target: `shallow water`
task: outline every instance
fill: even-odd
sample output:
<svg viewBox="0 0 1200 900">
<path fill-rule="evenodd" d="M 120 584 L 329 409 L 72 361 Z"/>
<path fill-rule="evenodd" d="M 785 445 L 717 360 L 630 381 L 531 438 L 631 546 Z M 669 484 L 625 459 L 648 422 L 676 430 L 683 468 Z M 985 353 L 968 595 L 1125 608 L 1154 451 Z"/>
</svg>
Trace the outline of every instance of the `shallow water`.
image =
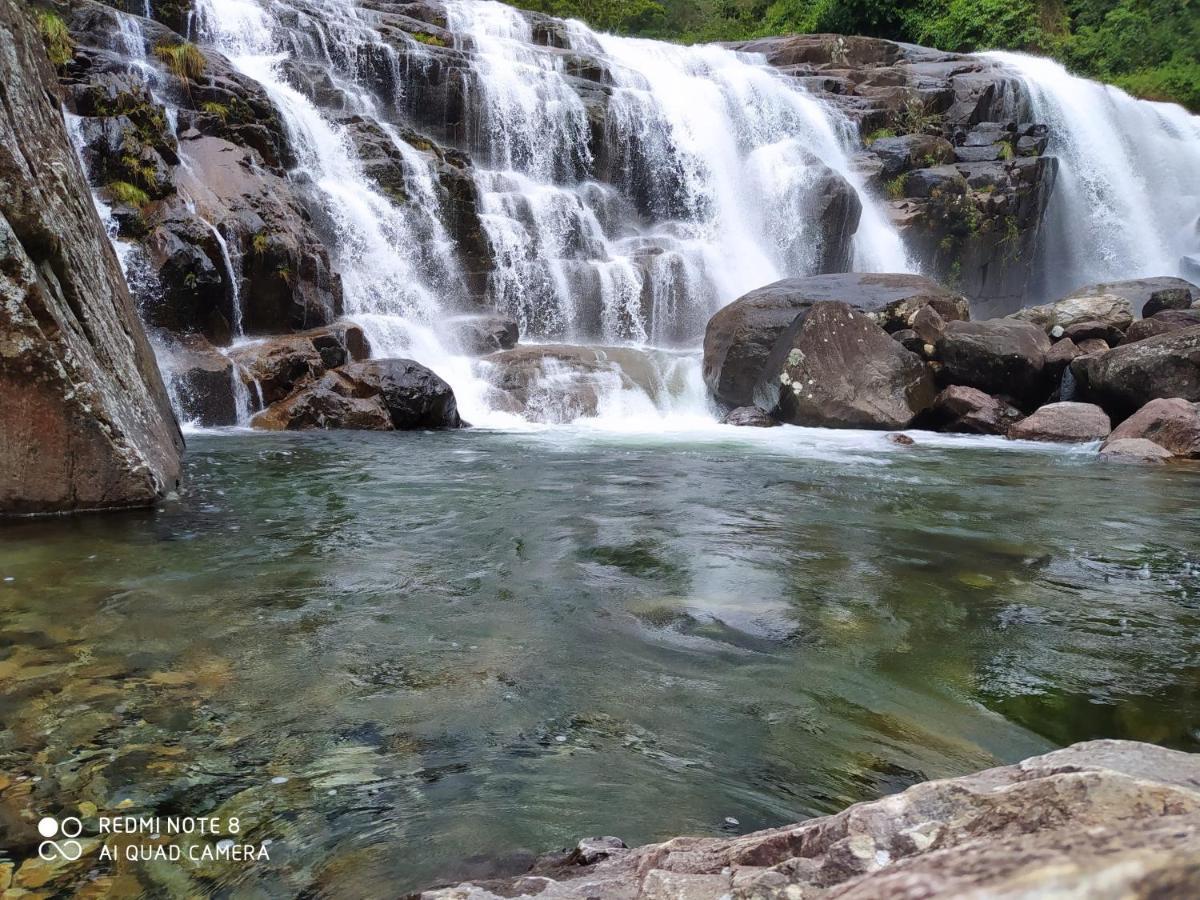
<svg viewBox="0 0 1200 900">
<path fill-rule="evenodd" d="M 4 523 L 0 533 L 0 862 L 33 856 L 38 842 L 27 815 L 73 811 L 81 803 L 142 814 L 240 815 L 254 840 L 271 839 L 270 861 L 250 865 L 88 864 L 56 870 L 53 885 L 101 884 L 168 894 L 390 896 L 446 876 L 488 874 L 588 834 L 616 834 L 633 843 L 679 835 L 748 831 L 838 809 L 928 778 L 957 775 L 1090 737 L 1130 737 L 1196 750 L 1200 723 L 1200 473 L 1100 464 L 1090 452 L 918 435 L 918 446 L 898 449 L 876 434 L 720 429 L 658 437 L 556 429 L 521 433 L 192 435 L 187 462 L 187 495 L 160 512 Z"/>
</svg>

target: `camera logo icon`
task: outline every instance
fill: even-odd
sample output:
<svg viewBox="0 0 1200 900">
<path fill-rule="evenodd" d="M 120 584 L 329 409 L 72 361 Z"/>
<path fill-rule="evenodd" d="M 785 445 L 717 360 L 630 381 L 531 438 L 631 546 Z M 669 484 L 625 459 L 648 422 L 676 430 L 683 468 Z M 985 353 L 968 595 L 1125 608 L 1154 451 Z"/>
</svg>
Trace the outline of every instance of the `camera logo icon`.
<svg viewBox="0 0 1200 900">
<path fill-rule="evenodd" d="M 60 821 L 52 817 L 42 817 L 37 826 L 39 834 L 45 839 L 39 844 L 38 855 L 43 860 L 52 861 L 60 858 L 72 862 L 77 860 L 81 857 L 83 850 L 82 844 L 76 839 L 81 835 L 83 826 L 81 820 L 75 817 L 66 817 Z"/>
</svg>

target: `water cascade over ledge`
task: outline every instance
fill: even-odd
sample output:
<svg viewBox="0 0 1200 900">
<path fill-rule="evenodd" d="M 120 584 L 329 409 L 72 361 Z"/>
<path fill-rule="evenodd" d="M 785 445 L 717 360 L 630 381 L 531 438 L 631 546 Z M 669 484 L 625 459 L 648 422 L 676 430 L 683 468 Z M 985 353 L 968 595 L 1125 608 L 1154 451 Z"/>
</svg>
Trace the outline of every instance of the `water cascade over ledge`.
<svg viewBox="0 0 1200 900">
<path fill-rule="evenodd" d="M 1115 87 L 1071 75 L 1054 60 L 1006 52 L 983 54 L 1017 71 L 1029 98 L 1031 119 L 1049 125 L 1049 152 L 1060 160 L 1058 180 L 1051 198 L 1041 250 L 1042 296 L 1050 299 L 1090 283 L 1166 275 L 1189 276 L 1187 255 L 1195 259 L 1192 281 L 1200 270 L 1200 119 L 1178 105 L 1137 100 Z"/>
</svg>

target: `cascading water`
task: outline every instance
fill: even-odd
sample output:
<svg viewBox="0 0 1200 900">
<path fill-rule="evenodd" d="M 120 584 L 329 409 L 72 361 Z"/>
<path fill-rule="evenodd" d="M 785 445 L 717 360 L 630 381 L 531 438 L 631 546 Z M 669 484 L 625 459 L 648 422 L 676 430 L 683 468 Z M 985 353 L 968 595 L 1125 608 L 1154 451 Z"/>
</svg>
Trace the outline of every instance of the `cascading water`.
<svg viewBox="0 0 1200 900">
<path fill-rule="evenodd" d="M 1048 300 L 1088 283 L 1152 276 L 1184 274 L 1182 258 L 1200 251 L 1200 118 L 1175 105 L 1136 100 L 1117 88 L 1071 75 L 1053 60 L 995 51 L 986 55 L 1015 70 L 1022 79 L 1032 107 L 1031 119 L 1050 125 L 1049 153 L 1061 162 L 1044 229 L 1042 292 Z"/>
<path fill-rule="evenodd" d="M 846 119 L 789 84 L 759 58 L 714 47 L 688 48 L 595 34 L 577 22 L 562 24 L 567 50 L 536 45 L 529 19 L 502 3 L 451 1 L 446 6 L 449 25 L 466 51 L 472 121 L 466 140 L 479 193 L 478 211 L 493 263 L 487 292 L 497 307 L 517 317 L 527 338 L 694 348 L 711 313 L 746 291 L 786 275 L 812 274 L 819 266 L 822 192 L 839 179 L 859 188 L 845 148 L 857 137 Z M 452 383 L 466 417 L 477 424 L 512 424 L 512 417 L 489 408 L 488 365 L 455 354 L 441 330 L 441 320 L 467 299 L 454 245 L 438 215 L 443 205 L 431 160 L 401 137 L 404 75 L 397 52 L 374 28 L 376 14 L 344 0 L 260 4 L 254 0 L 198 0 L 193 28 L 197 39 L 218 49 L 243 73 L 261 84 L 279 112 L 298 162 L 292 175 L 315 186 L 344 288 L 347 316 L 363 326 L 377 355 L 405 355 L 428 365 Z M 404 163 L 407 201 L 387 197 L 363 171 L 348 124 L 353 116 L 369 122 L 389 138 Z M 875 203 L 861 190 L 863 213 L 853 251 L 855 269 L 910 271 L 901 241 Z M 660 381 L 673 387 L 650 404 L 658 413 L 711 419 L 697 364 L 672 358 Z M 606 73 L 605 159 L 595 159 L 588 84 L 568 73 L 570 58 L 597 60 Z M 620 397 L 600 405 L 601 417 L 633 414 L 647 397 L 618 378 Z M 303 91 L 305 69 L 324 76 L 320 96 Z M 409 63 L 424 51 L 414 40 Z"/>
<path fill-rule="evenodd" d="M 478 175 L 486 228 L 496 256 L 491 298 L 529 329 L 559 338 L 666 344 L 695 343 L 712 312 L 744 292 L 787 275 L 813 274 L 818 268 L 820 192 L 830 169 L 856 185 L 844 146 L 853 131 L 835 112 L 789 85 L 760 59 L 713 46 L 688 48 L 594 33 L 576 21 L 563 24 L 567 50 L 537 45 L 530 22 L 513 8 L 498 3 L 452 0 L 446 5 L 450 29 L 473 55 L 471 88 L 480 107 L 469 141 L 483 166 Z M 864 214 L 855 248 L 856 269 L 910 271 L 900 239 L 871 200 L 864 197 Z M 570 69 L 583 57 L 602 66 L 609 86 L 602 96 L 588 98 Z M 590 104 L 604 103 L 604 160 L 593 159 Z M 598 298 L 591 308 L 581 308 L 580 298 Z"/>
</svg>

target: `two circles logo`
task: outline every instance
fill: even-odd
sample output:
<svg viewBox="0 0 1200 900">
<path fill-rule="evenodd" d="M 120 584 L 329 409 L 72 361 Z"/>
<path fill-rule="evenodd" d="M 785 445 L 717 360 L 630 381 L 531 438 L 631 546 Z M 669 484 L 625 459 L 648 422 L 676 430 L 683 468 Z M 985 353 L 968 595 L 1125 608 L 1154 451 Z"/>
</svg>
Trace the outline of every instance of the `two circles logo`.
<svg viewBox="0 0 1200 900">
<path fill-rule="evenodd" d="M 59 821 L 52 817 L 43 817 L 38 823 L 39 834 L 45 839 L 39 844 L 38 853 L 43 860 L 51 861 L 61 858 L 71 862 L 78 860 L 83 852 L 82 844 L 76 839 L 81 835 L 83 826 L 81 820 L 75 817 L 67 817 Z"/>
</svg>

